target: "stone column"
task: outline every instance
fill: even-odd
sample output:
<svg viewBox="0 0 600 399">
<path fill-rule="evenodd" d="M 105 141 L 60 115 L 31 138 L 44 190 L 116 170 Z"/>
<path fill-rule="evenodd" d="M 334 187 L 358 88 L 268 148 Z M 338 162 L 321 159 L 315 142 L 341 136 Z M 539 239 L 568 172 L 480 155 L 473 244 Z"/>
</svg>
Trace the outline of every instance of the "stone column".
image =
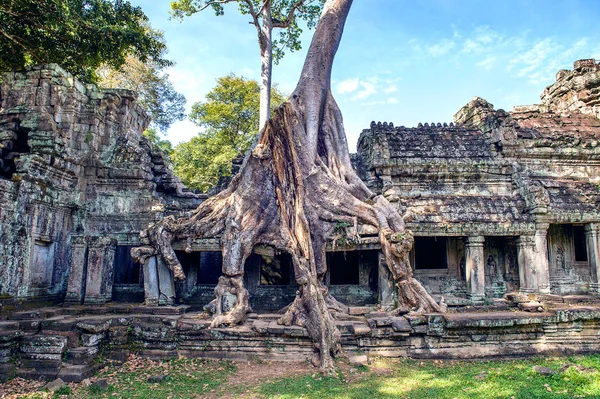
<svg viewBox="0 0 600 399">
<path fill-rule="evenodd" d="M 590 291 L 595 294 L 600 294 L 600 223 L 591 223 L 586 225 L 585 226 L 585 232 L 588 255 L 588 260 L 591 273 L 591 278 Z"/>
<path fill-rule="evenodd" d="M 86 257 L 87 245 L 85 236 L 75 235 L 71 237 L 71 254 L 70 269 L 68 281 L 67 291 L 65 299 L 66 303 L 80 304 L 83 302 L 85 286 L 85 281 L 87 261 Z"/>
<path fill-rule="evenodd" d="M 549 264 L 547 244 L 547 233 L 549 225 L 545 223 L 537 223 L 534 235 L 530 236 L 520 236 L 517 242 L 520 284 L 520 291 L 523 293 L 533 293 L 550 294 L 550 281 Z"/>
<path fill-rule="evenodd" d="M 537 275 L 534 261 L 535 259 L 535 236 L 520 236 L 517 241 L 518 262 L 520 286 L 520 292 L 525 293 L 536 293 L 538 290 Z"/>
<path fill-rule="evenodd" d="M 108 302 L 112 299 L 112 295 L 114 260 L 117 241 L 113 238 L 96 236 L 88 239 L 87 272 L 84 304 L 102 304 Z"/>
<path fill-rule="evenodd" d="M 550 277 L 548 251 L 547 236 L 549 224 L 545 223 L 536 223 L 536 230 L 534 238 L 534 257 L 533 264 L 536 270 L 537 276 L 538 293 L 543 294 L 550 294 Z"/>
<path fill-rule="evenodd" d="M 159 305 L 173 305 L 175 302 L 175 289 L 173 273 L 167 266 L 161 258 L 157 258 L 157 269 L 159 285 Z"/>
<path fill-rule="evenodd" d="M 143 266 L 144 287 L 145 295 L 145 304 L 149 306 L 154 306 L 158 305 L 159 301 L 159 284 L 157 268 L 157 258 L 155 256 L 147 258 Z"/>
<path fill-rule="evenodd" d="M 466 238 L 465 239 L 465 269 L 467 289 L 467 297 L 475 304 L 479 304 L 483 303 L 485 295 L 485 282 L 484 259 L 484 251 L 483 246 L 484 240 L 484 236 L 471 236 Z"/>
<path fill-rule="evenodd" d="M 385 261 L 383 253 L 379 252 L 378 273 L 378 289 L 379 303 L 383 309 L 392 309 L 394 306 L 395 297 L 396 293 L 396 289 L 393 278 Z"/>
</svg>

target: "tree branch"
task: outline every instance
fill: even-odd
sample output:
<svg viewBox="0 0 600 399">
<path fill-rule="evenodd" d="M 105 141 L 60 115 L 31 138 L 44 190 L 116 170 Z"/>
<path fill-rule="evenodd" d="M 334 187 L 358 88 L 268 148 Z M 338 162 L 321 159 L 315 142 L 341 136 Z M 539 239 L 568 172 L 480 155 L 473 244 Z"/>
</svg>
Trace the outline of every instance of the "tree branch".
<svg viewBox="0 0 600 399">
<path fill-rule="evenodd" d="M 0 33 L 8 39 L 23 48 L 26 52 L 30 53 L 35 60 L 40 63 L 44 63 L 44 60 L 37 55 L 34 51 L 30 49 L 24 44 L 17 39 L 0 29 Z"/>
<path fill-rule="evenodd" d="M 224 4 L 232 2 L 236 2 L 239 0 L 213 0 L 207 2 L 204 7 L 202 7 L 197 11 L 200 12 L 216 4 Z"/>
<path fill-rule="evenodd" d="M 249 22 L 254 25 L 257 30 L 259 38 L 259 44 L 262 38 L 262 33 L 259 18 L 258 20 L 258 15 L 259 15 L 254 8 L 254 7 L 251 0 L 242 0 L 248 5 L 250 14 L 253 18 L 253 22 Z M 261 8 L 262 11 L 262 9 L 266 3 L 266 1 Z"/>
<path fill-rule="evenodd" d="M 290 26 L 294 19 L 294 14 L 296 10 L 304 4 L 305 0 L 298 0 L 290 9 L 288 13 L 288 15 L 286 21 L 281 21 L 273 22 L 273 28 L 287 28 Z"/>
</svg>

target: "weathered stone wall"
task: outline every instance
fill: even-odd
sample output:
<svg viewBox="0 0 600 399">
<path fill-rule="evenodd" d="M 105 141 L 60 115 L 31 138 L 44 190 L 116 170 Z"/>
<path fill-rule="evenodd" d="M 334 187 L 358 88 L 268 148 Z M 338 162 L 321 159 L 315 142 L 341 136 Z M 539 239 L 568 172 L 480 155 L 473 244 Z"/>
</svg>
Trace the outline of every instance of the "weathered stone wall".
<svg viewBox="0 0 600 399">
<path fill-rule="evenodd" d="M 92 85 L 84 85 L 56 65 L 43 65 L 21 73 L 4 74 L 0 92 L 0 230 L 0 294 L 21 299 L 61 299 L 69 291 L 72 300 L 79 301 L 88 295 L 88 300 L 102 302 L 110 299 L 111 282 L 115 245 L 138 245 L 138 231 L 173 208 L 186 209 L 197 205 L 201 198 L 186 191 L 170 170 L 164 155 L 153 150 L 142 134 L 149 122 L 148 115 L 136 104 L 136 93 L 125 90 L 100 90 Z"/>
<path fill-rule="evenodd" d="M 371 128 L 363 131 L 359 140 L 356 164 L 362 177 L 372 189 L 383 194 L 403 212 L 409 228 L 418 236 L 446 237 L 450 239 L 465 240 L 464 273 L 458 273 L 449 257 L 447 270 L 416 270 L 415 274 L 433 293 L 448 294 L 448 289 L 442 285 L 460 276 L 470 299 L 497 297 L 507 291 L 519 289 L 525 292 L 570 293 L 597 292 L 597 272 L 589 272 L 593 265 L 588 262 L 578 262 L 568 278 L 560 277 L 548 251 L 549 225 L 585 225 L 589 231 L 600 219 L 600 122 L 598 113 L 600 101 L 600 64 L 593 60 L 580 60 L 575 63 L 574 70 L 558 72 L 557 82 L 542 93 L 542 104 L 516 107 L 512 112 L 497 110 L 486 100 L 476 97 L 455 114 L 453 123 L 424 123 L 415 128 L 397 127 L 387 123 L 372 123 Z M 569 245 L 561 244 L 569 258 L 574 247 L 571 240 Z M 499 261 L 504 265 L 501 273 L 498 269 Z M 594 245 L 588 245 L 592 257 Z M 448 255 L 456 250 L 448 247 Z M 554 243 L 558 236 L 553 233 Z"/>
</svg>

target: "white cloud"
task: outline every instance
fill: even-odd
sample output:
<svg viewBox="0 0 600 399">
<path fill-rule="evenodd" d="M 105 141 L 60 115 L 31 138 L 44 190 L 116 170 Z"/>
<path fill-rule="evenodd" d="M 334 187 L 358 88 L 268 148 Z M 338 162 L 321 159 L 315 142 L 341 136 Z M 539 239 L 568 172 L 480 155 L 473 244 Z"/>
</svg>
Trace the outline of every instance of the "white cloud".
<svg viewBox="0 0 600 399">
<path fill-rule="evenodd" d="M 359 81 L 360 89 L 358 93 L 351 99 L 356 100 L 360 100 L 365 99 L 373 95 L 377 92 L 375 85 L 375 83 L 371 81 Z M 377 79 L 373 79 L 371 80 L 375 80 Z"/>
<path fill-rule="evenodd" d="M 394 97 L 391 97 L 387 99 L 386 103 L 389 104 L 398 104 L 399 102 L 398 98 Z"/>
<path fill-rule="evenodd" d="M 393 93 L 398 91 L 398 89 L 397 85 L 393 84 L 392 84 L 382 90 L 386 93 Z"/>
<path fill-rule="evenodd" d="M 359 86 L 359 78 L 351 78 L 342 81 L 337 84 L 336 88 L 338 93 L 342 94 L 351 93 L 357 90 Z"/>
<path fill-rule="evenodd" d="M 495 61 L 496 61 L 496 57 L 494 56 L 490 56 L 475 64 L 478 66 L 486 70 L 490 70 L 493 66 Z"/>
<path fill-rule="evenodd" d="M 431 56 L 436 57 L 442 56 L 446 54 L 452 50 L 455 46 L 455 42 L 449 39 L 445 39 L 436 44 L 426 47 L 425 49 Z"/>
</svg>

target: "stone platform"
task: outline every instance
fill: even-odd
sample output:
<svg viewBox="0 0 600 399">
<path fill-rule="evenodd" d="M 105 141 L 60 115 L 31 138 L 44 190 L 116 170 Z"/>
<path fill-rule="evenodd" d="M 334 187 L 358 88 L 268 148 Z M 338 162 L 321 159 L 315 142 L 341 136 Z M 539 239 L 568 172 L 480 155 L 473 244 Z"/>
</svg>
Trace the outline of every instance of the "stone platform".
<svg viewBox="0 0 600 399">
<path fill-rule="evenodd" d="M 197 357 L 240 359 L 267 358 L 274 361 L 303 361 L 312 358 L 312 344 L 305 329 L 297 326 L 286 327 L 277 324 L 278 314 L 251 314 L 243 325 L 227 328 L 209 329 L 210 319 L 206 314 L 191 310 L 189 306 L 156 307 L 128 304 L 112 304 L 98 307 L 55 307 L 13 312 L 0 321 L 0 380 L 16 375 L 25 378 L 62 379 L 66 381 L 80 381 L 96 372 L 104 359 L 125 359 L 131 351 L 148 358 Z M 553 296 L 527 307 L 515 297 L 513 301 L 501 301 L 492 306 L 454 310 L 445 314 L 407 315 L 396 317 L 369 307 L 351 308 L 347 319 L 336 321 L 341 333 L 344 352 L 349 355 L 364 354 L 371 356 L 454 359 L 582 354 L 600 351 L 600 304 L 597 297 L 563 297 Z"/>
</svg>

